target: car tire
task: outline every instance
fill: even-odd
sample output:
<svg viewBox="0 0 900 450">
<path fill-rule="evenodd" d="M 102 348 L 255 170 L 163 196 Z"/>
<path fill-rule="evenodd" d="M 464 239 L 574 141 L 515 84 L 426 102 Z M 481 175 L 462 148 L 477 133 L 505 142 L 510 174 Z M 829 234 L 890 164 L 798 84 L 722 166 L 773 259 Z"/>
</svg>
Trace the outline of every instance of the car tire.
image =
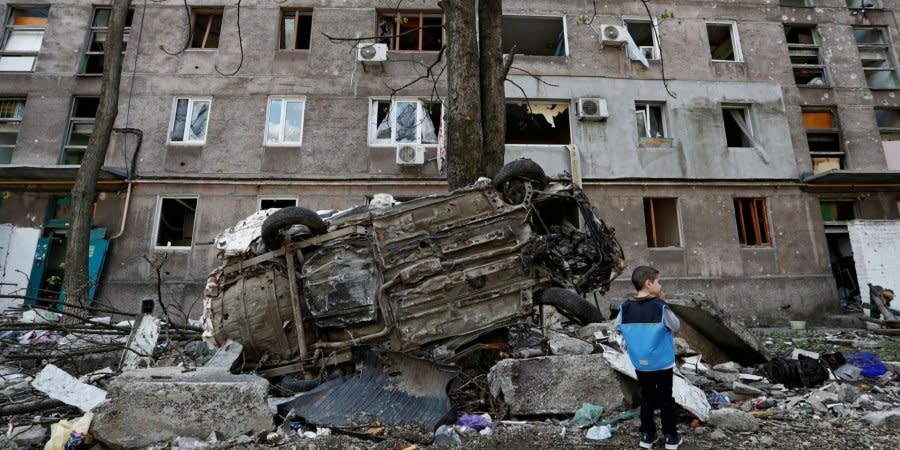
<svg viewBox="0 0 900 450">
<path fill-rule="evenodd" d="M 565 316 L 581 325 L 603 322 L 605 320 L 600 310 L 595 306 L 586 301 L 582 296 L 568 289 L 555 287 L 547 289 L 541 293 L 538 303 L 553 306 L 561 313 Z"/>
<path fill-rule="evenodd" d="M 324 234 L 327 229 L 327 225 L 323 219 L 314 211 L 306 208 L 298 207 L 286 207 L 277 211 L 268 217 L 263 223 L 261 230 L 262 241 L 270 251 L 279 249 L 282 245 L 282 240 L 280 234 L 281 231 L 293 225 L 305 225 L 315 235 Z"/>
<path fill-rule="evenodd" d="M 503 166 L 497 173 L 494 178 L 493 183 L 494 188 L 505 196 L 508 201 L 510 196 L 507 192 L 507 183 L 514 180 L 522 180 L 531 182 L 534 189 L 541 190 L 547 186 L 548 180 L 544 171 L 537 163 L 530 159 L 523 158 L 511 162 Z"/>
</svg>

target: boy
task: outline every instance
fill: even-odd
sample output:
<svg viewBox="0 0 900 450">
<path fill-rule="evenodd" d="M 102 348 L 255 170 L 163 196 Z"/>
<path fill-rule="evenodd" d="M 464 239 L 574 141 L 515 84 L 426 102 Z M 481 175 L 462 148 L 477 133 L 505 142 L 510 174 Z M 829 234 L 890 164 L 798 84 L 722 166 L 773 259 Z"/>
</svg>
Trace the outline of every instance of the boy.
<svg viewBox="0 0 900 450">
<path fill-rule="evenodd" d="M 649 449 L 658 441 L 654 419 L 654 409 L 661 409 L 662 430 L 665 437 L 665 449 L 670 450 L 677 450 L 683 439 L 677 432 L 676 423 L 675 402 L 672 394 L 673 370 L 675 359 L 673 333 L 680 329 L 680 322 L 666 305 L 660 281 L 659 271 L 652 267 L 640 266 L 633 271 L 632 282 L 637 290 L 637 294 L 628 298 L 621 306 L 615 323 L 624 338 L 627 352 L 636 370 L 636 374 L 641 387 L 640 430 L 640 447 Z"/>
</svg>

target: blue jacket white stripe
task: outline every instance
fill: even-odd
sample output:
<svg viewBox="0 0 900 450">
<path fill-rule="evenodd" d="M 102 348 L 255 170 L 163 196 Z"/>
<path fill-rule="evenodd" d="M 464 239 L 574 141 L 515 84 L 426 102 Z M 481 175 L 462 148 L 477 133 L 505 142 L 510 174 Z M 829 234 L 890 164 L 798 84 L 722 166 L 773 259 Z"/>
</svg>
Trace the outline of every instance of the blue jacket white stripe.
<svg viewBox="0 0 900 450">
<path fill-rule="evenodd" d="M 651 298 L 644 300 L 629 300 L 620 305 L 620 312 L 616 323 L 625 340 L 627 352 L 636 370 L 641 371 L 654 371 L 667 369 L 674 366 L 675 358 L 674 339 L 672 331 L 677 331 L 679 323 L 664 301 L 658 298 Z M 666 326 L 674 321 L 674 330 Z"/>
</svg>

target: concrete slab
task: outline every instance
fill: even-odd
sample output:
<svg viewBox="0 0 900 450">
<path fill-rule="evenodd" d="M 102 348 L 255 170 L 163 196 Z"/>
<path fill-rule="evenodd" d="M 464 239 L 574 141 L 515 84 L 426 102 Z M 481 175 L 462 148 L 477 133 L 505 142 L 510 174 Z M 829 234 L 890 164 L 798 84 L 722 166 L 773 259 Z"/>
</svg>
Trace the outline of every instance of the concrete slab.
<svg viewBox="0 0 900 450">
<path fill-rule="evenodd" d="M 765 349 L 754 333 L 711 301 L 701 296 L 688 297 L 665 299 L 668 305 L 681 321 L 681 329 L 678 334 L 686 340 L 692 347 L 703 355 L 703 359 L 712 364 L 734 361 L 746 367 L 765 362 L 769 359 Z"/>
<path fill-rule="evenodd" d="M 204 440 L 214 431 L 221 432 L 227 440 L 243 434 L 270 430 L 273 426 L 272 414 L 265 403 L 269 383 L 261 377 L 249 375 L 233 375 L 223 369 L 201 368 L 188 372 L 175 366 L 128 371 L 110 383 L 108 401 L 95 408 L 93 435 L 101 442 L 112 448 L 136 448 L 182 436 Z"/>
</svg>

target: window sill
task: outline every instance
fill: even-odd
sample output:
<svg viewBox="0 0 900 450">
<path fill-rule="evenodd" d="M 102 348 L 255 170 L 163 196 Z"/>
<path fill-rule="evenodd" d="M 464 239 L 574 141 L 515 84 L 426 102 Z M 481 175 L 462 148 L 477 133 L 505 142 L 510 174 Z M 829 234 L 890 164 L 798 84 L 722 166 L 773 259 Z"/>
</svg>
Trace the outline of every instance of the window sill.
<svg viewBox="0 0 900 450">
<path fill-rule="evenodd" d="M 798 88 L 805 89 L 815 89 L 819 90 L 826 89 L 833 89 L 833 87 L 829 85 L 804 85 L 796 84 L 794 85 Z"/>
<path fill-rule="evenodd" d="M 81 78 L 95 78 L 102 77 L 103 73 L 78 73 L 77 72 L 76 77 Z"/>
<path fill-rule="evenodd" d="M 755 150 L 755 147 L 729 147 L 731 146 L 727 147 L 728 150 L 743 151 L 750 151 Z"/>
<path fill-rule="evenodd" d="M 189 247 L 181 246 L 166 246 L 162 247 L 158 246 L 154 246 L 153 249 L 156 252 L 169 252 L 186 253 L 191 251 L 193 247 L 187 246 Z"/>
<path fill-rule="evenodd" d="M 740 61 L 732 60 L 711 60 L 712 63 L 719 64 L 745 64 L 745 61 L 741 60 Z"/>
<path fill-rule="evenodd" d="M 869 87 L 869 90 L 872 91 L 881 92 L 900 91 L 900 86 L 896 87 L 889 87 L 879 88 Z"/>
<path fill-rule="evenodd" d="M 276 49 L 277 52 L 285 54 L 308 54 L 310 51 L 310 49 L 284 49 L 278 48 L 280 49 Z"/>
<path fill-rule="evenodd" d="M 684 247 L 679 246 L 659 247 L 649 247 L 648 245 L 648 250 L 651 251 L 673 251 L 671 252 L 679 251 L 683 251 Z"/>
<path fill-rule="evenodd" d="M 740 246 L 741 250 L 774 250 L 775 248 L 774 246 L 770 244 L 755 246 L 745 245 L 741 244 Z"/>
<path fill-rule="evenodd" d="M 301 143 L 290 143 L 286 144 L 264 144 L 264 148 L 270 148 L 285 149 L 294 148 L 299 149 L 303 146 L 302 145 Z"/>
<path fill-rule="evenodd" d="M 395 148 L 401 145 L 420 145 L 426 148 L 426 149 L 431 148 L 435 148 L 439 145 L 435 144 L 427 144 L 407 143 L 385 144 L 376 144 L 370 143 L 367 145 L 371 148 Z"/>
<path fill-rule="evenodd" d="M 167 142 L 167 146 L 174 147 L 202 147 L 206 145 L 205 141 L 203 142 L 192 142 L 188 143 L 174 142 Z"/>
<path fill-rule="evenodd" d="M 674 140 L 671 138 L 639 138 L 638 143 L 638 148 L 659 149 L 665 149 L 674 147 Z"/>
<path fill-rule="evenodd" d="M 188 48 L 184 49 L 184 52 L 214 52 L 218 50 L 218 48 Z"/>
</svg>

